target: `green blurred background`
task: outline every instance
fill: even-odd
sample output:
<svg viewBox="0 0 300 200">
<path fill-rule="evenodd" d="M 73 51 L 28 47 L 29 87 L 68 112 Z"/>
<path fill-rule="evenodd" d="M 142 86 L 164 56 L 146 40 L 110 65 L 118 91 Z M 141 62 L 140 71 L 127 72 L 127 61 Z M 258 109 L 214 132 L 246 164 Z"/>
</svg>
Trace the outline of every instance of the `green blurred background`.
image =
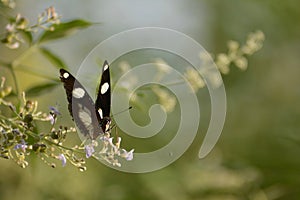
<svg viewBox="0 0 300 200">
<path fill-rule="evenodd" d="M 296 0 L 229 0 L 191 1 L 175 0 L 131 1 L 127 0 L 111 1 L 82 1 L 76 0 L 70 1 L 27 0 L 29 1 L 17 1 L 16 13 L 19 12 L 33 21 L 42 10 L 52 5 L 63 16 L 63 20 L 79 18 L 94 22 L 102 22 L 68 38 L 56 41 L 46 46 L 62 58 L 73 71 L 79 68 L 80 64 L 88 52 L 97 44 L 113 34 L 135 27 L 156 26 L 174 29 L 189 35 L 205 47 L 209 52 L 218 53 L 226 50 L 226 43 L 229 39 L 244 41 L 247 34 L 258 29 L 262 30 L 266 37 L 263 49 L 249 58 L 249 68 L 245 73 L 233 67 L 229 75 L 223 76 L 228 100 L 228 109 L 226 123 L 221 137 L 216 147 L 206 158 L 199 160 L 197 155 L 203 136 L 199 136 L 185 154 L 177 161 L 164 169 L 146 174 L 128 174 L 119 172 L 109 168 L 94 160 L 88 160 L 88 170 L 82 173 L 72 166 L 52 169 L 39 160 L 32 157 L 28 169 L 22 169 L 12 161 L 0 159 L 0 199 L 112 199 L 185 199 L 258 200 L 277 199 L 296 200 L 300 199 L 300 138 L 299 134 L 300 106 L 300 92 L 299 88 L 300 62 L 300 2 Z M 66 109 L 63 88 L 59 87 L 37 98 L 40 102 L 41 109 L 47 110 L 49 106 L 58 102 L 64 115 L 62 120 L 66 123 L 72 124 Z M 37 57 L 30 57 L 27 61 L 54 78 L 58 74 L 57 70 Z M 0 45 L 1 57 L 7 59 L 13 59 L 14 52 Z M 25 80 L 33 77 L 20 72 L 17 74 L 24 79 L 24 87 L 42 81 L 34 77 L 34 82 Z M 206 125 L 200 125 L 199 133 L 205 131 Z M 209 104 L 209 100 L 204 98 L 202 107 Z M 7 23 L 1 18 L 1 25 Z M 1 68 L 0 75 L 6 74 Z"/>
</svg>

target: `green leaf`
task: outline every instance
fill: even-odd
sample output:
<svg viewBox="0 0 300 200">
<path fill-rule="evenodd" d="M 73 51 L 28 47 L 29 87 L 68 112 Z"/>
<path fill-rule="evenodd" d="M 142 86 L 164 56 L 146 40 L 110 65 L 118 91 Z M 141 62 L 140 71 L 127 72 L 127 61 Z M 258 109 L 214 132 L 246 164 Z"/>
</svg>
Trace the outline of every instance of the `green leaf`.
<svg viewBox="0 0 300 200">
<path fill-rule="evenodd" d="M 40 44 L 42 42 L 46 42 L 52 40 L 59 39 L 70 35 L 73 34 L 80 29 L 85 28 L 86 28 L 92 25 L 92 23 L 84 20 L 79 19 L 75 19 L 77 20 L 74 20 L 67 22 L 53 25 L 54 29 L 53 31 L 47 30 L 42 34 L 39 40 Z"/>
<path fill-rule="evenodd" d="M 40 47 L 40 50 L 43 55 L 53 64 L 58 68 L 58 69 L 63 68 L 67 69 L 67 66 L 66 65 L 59 56 L 56 55 L 52 52 L 46 48 L 42 47 Z"/>
<path fill-rule="evenodd" d="M 47 92 L 48 92 L 53 89 L 58 85 L 58 81 L 57 83 L 47 83 L 39 85 L 34 86 L 30 88 L 25 91 L 26 96 L 38 96 Z"/>
<path fill-rule="evenodd" d="M 20 31 L 20 32 L 24 37 L 26 40 L 27 42 L 28 40 L 29 45 L 31 45 L 33 40 L 33 37 L 31 32 L 29 31 Z"/>
</svg>

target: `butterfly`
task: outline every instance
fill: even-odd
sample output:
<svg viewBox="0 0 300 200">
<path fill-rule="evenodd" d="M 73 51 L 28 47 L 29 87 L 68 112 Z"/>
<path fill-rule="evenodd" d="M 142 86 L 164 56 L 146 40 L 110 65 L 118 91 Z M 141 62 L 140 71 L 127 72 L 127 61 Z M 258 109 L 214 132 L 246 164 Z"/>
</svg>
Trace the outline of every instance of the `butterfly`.
<svg viewBox="0 0 300 200">
<path fill-rule="evenodd" d="M 110 116 L 111 96 L 110 73 L 109 69 L 109 65 L 107 61 L 105 61 L 102 68 L 102 72 L 101 81 L 98 89 L 96 101 L 94 102 L 91 97 L 86 90 L 73 75 L 64 69 L 60 69 L 60 80 L 63 82 L 65 91 L 67 96 L 68 105 L 68 109 L 76 125 L 80 131 L 84 136 L 94 140 L 100 135 L 102 135 L 110 130 L 111 119 Z"/>
</svg>

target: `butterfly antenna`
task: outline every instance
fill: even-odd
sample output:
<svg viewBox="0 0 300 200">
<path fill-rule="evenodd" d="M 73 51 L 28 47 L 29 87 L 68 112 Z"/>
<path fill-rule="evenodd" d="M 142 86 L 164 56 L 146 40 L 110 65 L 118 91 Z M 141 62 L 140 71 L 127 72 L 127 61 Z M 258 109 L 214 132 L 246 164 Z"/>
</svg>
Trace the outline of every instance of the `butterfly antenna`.
<svg viewBox="0 0 300 200">
<path fill-rule="evenodd" d="M 116 115 L 120 114 L 128 110 L 132 109 L 132 106 L 130 106 L 130 107 L 119 112 L 112 115 L 110 116 L 112 117 Z M 114 132 L 116 132 L 116 136 L 118 136 L 116 124 L 112 124 L 112 127 L 111 125 L 110 130 L 114 129 L 114 127 L 116 131 Z"/>
<path fill-rule="evenodd" d="M 130 106 L 130 107 L 123 110 L 119 112 L 112 115 L 110 116 L 112 117 L 116 115 L 120 114 L 127 111 L 128 110 L 132 109 L 132 106 Z"/>
</svg>

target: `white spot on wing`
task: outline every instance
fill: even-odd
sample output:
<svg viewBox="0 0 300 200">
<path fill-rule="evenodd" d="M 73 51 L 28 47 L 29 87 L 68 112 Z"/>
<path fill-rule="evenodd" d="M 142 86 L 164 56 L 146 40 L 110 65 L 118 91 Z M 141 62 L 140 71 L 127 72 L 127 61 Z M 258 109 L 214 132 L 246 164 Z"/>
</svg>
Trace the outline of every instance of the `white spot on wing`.
<svg viewBox="0 0 300 200">
<path fill-rule="evenodd" d="M 75 88 L 72 92 L 73 97 L 77 98 L 81 98 L 85 95 L 85 91 L 81 88 Z"/>
<path fill-rule="evenodd" d="M 99 108 L 98 111 L 99 114 L 101 119 L 103 118 L 103 112 L 101 108 Z"/>
<path fill-rule="evenodd" d="M 110 67 L 106 64 L 103 69 L 104 72 L 106 70 Z"/>
<path fill-rule="evenodd" d="M 107 82 L 105 83 L 101 86 L 101 94 L 102 94 L 106 93 L 109 88 L 109 84 Z"/>
<path fill-rule="evenodd" d="M 63 75 L 63 76 L 66 80 L 69 76 L 69 73 L 65 72 Z"/>
<path fill-rule="evenodd" d="M 94 128 L 92 122 L 92 118 L 91 111 L 85 107 L 84 107 L 80 104 L 78 105 L 79 109 L 78 112 L 78 116 L 80 121 L 84 126 L 87 130 L 89 135 L 92 136 L 94 133 Z M 86 134 L 88 133 L 84 133 L 82 134 Z"/>
<path fill-rule="evenodd" d="M 88 130 L 88 133 L 91 137 L 94 133 L 94 128 L 92 124 L 91 111 L 84 107 L 80 104 L 79 106 L 78 117 L 79 115 L 79 120 L 83 123 L 84 127 Z"/>
<path fill-rule="evenodd" d="M 85 127 L 89 127 L 91 125 L 92 121 L 90 114 L 83 110 L 80 110 L 79 113 L 79 117 L 82 122 L 85 126 Z"/>
</svg>

